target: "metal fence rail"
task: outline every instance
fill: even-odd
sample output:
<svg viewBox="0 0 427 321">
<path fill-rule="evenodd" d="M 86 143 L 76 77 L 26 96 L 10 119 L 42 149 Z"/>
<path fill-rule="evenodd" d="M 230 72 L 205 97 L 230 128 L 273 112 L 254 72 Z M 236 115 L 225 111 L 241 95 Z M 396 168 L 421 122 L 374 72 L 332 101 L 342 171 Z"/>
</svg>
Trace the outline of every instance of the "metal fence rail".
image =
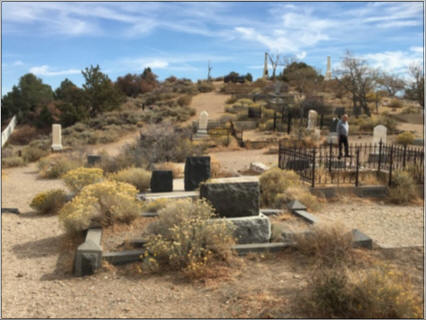
<svg viewBox="0 0 427 321">
<path fill-rule="evenodd" d="M 349 151 L 350 157 L 340 157 L 338 147 L 331 144 L 324 146 L 313 148 L 308 148 L 279 144 L 279 168 L 293 170 L 297 172 L 303 180 L 310 182 L 313 187 L 317 184 L 338 184 L 347 183 L 359 185 L 361 175 L 375 172 L 378 174 L 387 175 L 389 186 L 392 181 L 393 171 L 406 169 L 411 172 L 417 183 L 424 183 L 424 149 L 397 145 L 385 144 L 381 142 L 378 144 L 353 144 L 349 146 Z"/>
</svg>

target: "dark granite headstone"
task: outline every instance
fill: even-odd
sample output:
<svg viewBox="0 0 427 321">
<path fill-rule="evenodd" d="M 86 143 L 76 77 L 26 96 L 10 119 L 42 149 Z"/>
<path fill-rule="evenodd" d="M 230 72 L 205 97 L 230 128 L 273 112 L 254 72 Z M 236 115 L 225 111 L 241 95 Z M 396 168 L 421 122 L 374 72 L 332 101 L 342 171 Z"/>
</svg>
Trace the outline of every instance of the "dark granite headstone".
<svg viewBox="0 0 427 321">
<path fill-rule="evenodd" d="M 251 118 L 261 118 L 261 108 L 257 107 L 249 107 L 248 110 L 248 117 Z"/>
<path fill-rule="evenodd" d="M 286 169 L 291 170 L 304 170 L 309 168 L 310 167 L 309 162 L 309 160 L 305 159 L 297 159 L 295 160 L 289 160 L 286 164 Z"/>
<path fill-rule="evenodd" d="M 201 156 L 199 157 L 187 157 L 185 165 L 185 174 L 184 183 L 185 191 L 190 191 L 194 190 L 198 188 L 201 182 L 205 181 L 210 178 L 210 156 Z"/>
<path fill-rule="evenodd" d="M 151 192 L 153 193 L 164 192 L 172 192 L 173 190 L 173 175 L 171 170 L 154 170 L 152 173 L 150 186 L 151 188 Z"/>
<path fill-rule="evenodd" d="M 88 166 L 94 166 L 96 163 L 101 161 L 101 156 L 99 155 L 90 154 L 88 155 L 87 156 L 87 162 Z"/>
<path fill-rule="evenodd" d="M 234 178 L 228 178 L 214 179 L 200 185 L 200 198 L 206 198 L 212 205 L 220 216 L 229 217 L 259 216 L 259 205 L 260 189 L 258 180 L 239 177 Z"/>
</svg>

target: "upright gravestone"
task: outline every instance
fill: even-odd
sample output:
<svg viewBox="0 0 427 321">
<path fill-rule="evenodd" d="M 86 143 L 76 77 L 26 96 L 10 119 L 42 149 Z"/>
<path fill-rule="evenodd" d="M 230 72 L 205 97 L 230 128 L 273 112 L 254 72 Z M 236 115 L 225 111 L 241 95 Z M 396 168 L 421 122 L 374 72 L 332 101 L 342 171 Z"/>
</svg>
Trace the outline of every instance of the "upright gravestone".
<svg viewBox="0 0 427 321">
<path fill-rule="evenodd" d="M 188 157 L 186 158 L 184 178 L 184 185 L 185 191 L 192 191 L 198 188 L 201 182 L 205 181 L 210 178 L 210 156 L 201 156 L 197 157 Z"/>
<path fill-rule="evenodd" d="M 51 147 L 53 151 L 61 151 L 63 148 L 62 144 L 62 140 L 61 125 L 59 124 L 53 124 L 52 127 L 52 145 Z"/>
<path fill-rule="evenodd" d="M 309 110 L 308 117 L 308 125 L 307 129 L 312 130 L 316 128 L 317 123 L 317 119 L 318 113 L 314 110 Z"/>
<path fill-rule="evenodd" d="M 153 193 L 168 192 L 172 192 L 173 190 L 173 174 L 171 170 L 153 170 L 152 175 L 150 183 L 151 192 Z"/>
<path fill-rule="evenodd" d="M 387 129 L 385 126 L 381 125 L 377 125 L 373 130 L 373 144 L 379 144 L 380 140 L 383 144 L 386 144 L 387 140 Z"/>
<path fill-rule="evenodd" d="M 196 138 L 202 138 L 208 136 L 208 131 L 207 133 L 208 125 L 208 114 L 206 111 L 202 111 L 200 114 L 199 119 L 198 129 L 196 134 Z"/>
<path fill-rule="evenodd" d="M 327 143 L 330 144 L 336 144 L 338 143 L 337 126 L 338 122 L 338 118 L 333 118 L 330 125 L 329 129 L 329 133 L 327 139 Z"/>
</svg>

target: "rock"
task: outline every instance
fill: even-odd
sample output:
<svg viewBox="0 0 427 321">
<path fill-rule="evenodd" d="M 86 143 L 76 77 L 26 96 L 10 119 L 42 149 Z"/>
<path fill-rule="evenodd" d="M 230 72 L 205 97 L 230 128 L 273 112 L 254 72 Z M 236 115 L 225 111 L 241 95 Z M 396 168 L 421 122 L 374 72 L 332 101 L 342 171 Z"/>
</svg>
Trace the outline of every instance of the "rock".
<svg viewBox="0 0 427 321">
<path fill-rule="evenodd" d="M 260 162 L 252 162 L 250 165 L 250 170 L 257 173 L 261 174 L 269 169 L 269 167 L 264 164 Z"/>
<path fill-rule="evenodd" d="M 212 204 L 219 216 L 226 217 L 234 217 L 257 216 L 259 215 L 259 203 L 260 192 L 259 183 L 257 178 L 241 177 L 233 177 L 229 178 L 213 179 L 205 183 L 200 186 L 200 198 L 205 198 Z"/>
<path fill-rule="evenodd" d="M 230 222 L 234 224 L 234 229 L 233 234 L 238 244 L 262 243 L 269 242 L 271 237 L 271 224 L 269 218 L 262 214 L 256 216 L 243 217 L 229 218 L 225 219 Z M 214 222 L 219 219 L 213 219 L 210 221 Z"/>
<path fill-rule="evenodd" d="M 151 191 L 152 193 L 165 192 L 172 192 L 173 190 L 173 174 L 171 170 L 154 170 L 152 173 L 150 185 Z"/>
<path fill-rule="evenodd" d="M 185 191 L 192 191 L 198 188 L 201 182 L 205 181 L 210 178 L 210 156 L 205 156 L 201 157 L 187 157 L 185 165 L 185 172 L 184 183 Z"/>
</svg>

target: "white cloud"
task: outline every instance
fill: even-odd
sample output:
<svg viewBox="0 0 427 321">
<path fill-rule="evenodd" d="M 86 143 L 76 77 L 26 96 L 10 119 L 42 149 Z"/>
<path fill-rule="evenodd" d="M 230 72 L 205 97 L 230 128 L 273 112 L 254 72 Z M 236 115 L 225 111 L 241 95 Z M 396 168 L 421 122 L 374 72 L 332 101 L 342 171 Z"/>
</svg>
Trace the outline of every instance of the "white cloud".
<svg viewBox="0 0 427 321">
<path fill-rule="evenodd" d="M 54 71 L 48 70 L 51 68 L 47 65 L 43 65 L 41 66 L 37 66 L 30 68 L 30 72 L 36 75 L 45 76 L 55 76 L 64 75 L 77 74 L 81 73 L 81 71 L 77 69 L 71 69 L 59 71 Z"/>
<path fill-rule="evenodd" d="M 386 51 L 386 52 L 367 54 L 361 56 L 361 58 L 366 59 L 370 65 L 371 65 L 375 68 L 378 68 L 385 71 L 393 73 L 406 73 L 409 66 L 413 64 L 422 62 L 422 56 L 420 56 L 419 52 L 403 51 Z"/>
<path fill-rule="evenodd" d="M 166 68 L 170 65 L 169 64 L 167 61 L 158 59 L 154 59 L 156 60 L 152 60 L 145 63 L 143 65 L 144 68 L 149 67 L 155 69 L 153 68 L 161 69 Z"/>
<path fill-rule="evenodd" d="M 296 57 L 299 61 L 300 60 L 304 59 L 307 55 L 308 54 L 304 51 L 301 52 L 297 54 L 296 53 Z"/>
<path fill-rule="evenodd" d="M 13 64 L 13 66 L 21 66 L 25 64 L 20 60 L 16 60 Z"/>
</svg>

